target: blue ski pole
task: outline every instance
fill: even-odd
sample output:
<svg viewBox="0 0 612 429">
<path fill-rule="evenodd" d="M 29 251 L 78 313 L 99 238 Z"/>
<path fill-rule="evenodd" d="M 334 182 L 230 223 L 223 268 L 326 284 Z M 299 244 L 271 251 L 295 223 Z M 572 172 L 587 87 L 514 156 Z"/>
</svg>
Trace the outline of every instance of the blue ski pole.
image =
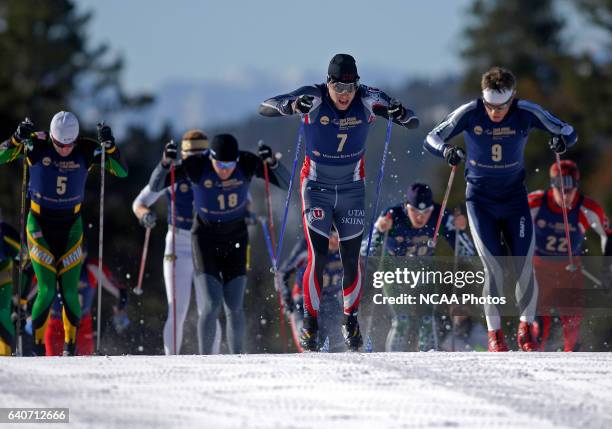
<svg viewBox="0 0 612 429">
<path fill-rule="evenodd" d="M 288 211 L 292 193 L 293 183 L 296 171 L 299 158 L 302 140 L 304 129 L 304 122 L 301 122 L 300 127 L 298 131 L 298 135 L 296 144 L 295 155 L 291 174 L 289 183 L 289 187 L 285 205 L 285 207 L 282 225 L 280 232 L 278 246 L 277 250 L 274 254 L 275 256 L 273 269 L 275 273 L 278 268 L 278 260 L 280 260 L 282 249 L 284 234 L 286 227 L 287 220 L 288 216 Z"/>
</svg>

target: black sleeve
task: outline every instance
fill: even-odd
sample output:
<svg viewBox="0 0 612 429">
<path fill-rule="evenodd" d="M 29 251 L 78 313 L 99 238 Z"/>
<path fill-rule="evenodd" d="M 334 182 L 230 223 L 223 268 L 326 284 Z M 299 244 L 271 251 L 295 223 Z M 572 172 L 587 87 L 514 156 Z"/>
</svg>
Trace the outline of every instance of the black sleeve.
<svg viewBox="0 0 612 429">
<path fill-rule="evenodd" d="M 294 113 L 291 106 L 292 102 L 301 95 L 310 95 L 314 97 L 312 110 L 316 109 L 321 104 L 322 98 L 322 91 L 316 86 L 310 85 L 301 87 L 296 90 L 289 93 L 276 96 L 269 99 L 261 103 L 259 107 L 259 113 L 264 116 L 273 117 L 292 115 Z"/>
<path fill-rule="evenodd" d="M 378 116 L 388 119 L 388 108 L 392 100 L 391 97 L 384 92 L 361 84 L 360 89 L 362 99 L 365 105 L 370 107 L 373 113 Z M 419 125 L 419 119 L 413 111 L 404 105 L 405 110 L 401 118 L 392 120 L 394 123 L 409 129 L 416 129 Z"/>
</svg>

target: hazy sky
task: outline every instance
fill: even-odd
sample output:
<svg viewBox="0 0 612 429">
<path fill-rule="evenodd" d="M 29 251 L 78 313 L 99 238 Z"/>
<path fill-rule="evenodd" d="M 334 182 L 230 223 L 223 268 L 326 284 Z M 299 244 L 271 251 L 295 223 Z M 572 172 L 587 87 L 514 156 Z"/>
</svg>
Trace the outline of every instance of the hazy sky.
<svg viewBox="0 0 612 429">
<path fill-rule="evenodd" d="M 125 60 L 124 83 L 129 91 L 145 90 L 154 91 L 159 84 L 170 79 L 198 80 L 203 78 L 233 80 L 239 83 L 242 75 L 250 70 L 286 76 L 304 71 L 315 71 L 324 77 L 329 60 L 336 52 L 346 52 L 355 55 L 360 69 L 385 70 L 400 82 L 413 75 L 430 76 L 445 75 L 462 66 L 457 52 L 461 46 L 461 30 L 468 19 L 465 10 L 472 0 L 392 0 L 376 1 L 354 0 L 350 1 L 312 0 L 305 2 L 286 0 L 226 0 L 220 1 L 170 0 L 76 0 L 81 10 L 92 10 L 95 14 L 89 32 L 92 42 L 108 42 L 115 53 L 121 53 Z M 580 40 L 584 37 L 584 32 L 570 29 L 569 38 Z M 572 24 L 577 29 L 576 19 L 572 18 Z"/>
</svg>

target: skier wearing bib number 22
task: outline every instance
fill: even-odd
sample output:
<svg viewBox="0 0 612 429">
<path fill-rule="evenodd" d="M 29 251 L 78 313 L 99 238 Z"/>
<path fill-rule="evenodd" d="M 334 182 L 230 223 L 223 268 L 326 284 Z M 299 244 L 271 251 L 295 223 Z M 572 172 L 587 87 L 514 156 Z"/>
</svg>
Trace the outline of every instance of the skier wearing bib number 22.
<svg viewBox="0 0 612 429">
<path fill-rule="evenodd" d="M 62 111 L 56 114 L 51 121 L 49 132 L 36 132 L 32 123 L 26 120 L 20 123 L 14 135 L 0 146 L 0 164 L 12 161 L 25 155 L 30 175 L 28 192 L 31 200 L 26 229 L 30 257 L 38 282 L 38 293 L 32 309 L 32 325 L 35 343 L 34 351 L 37 356 L 45 356 L 45 332 L 51 307 L 56 295 L 56 282 L 64 304 L 63 319 L 65 336 L 64 341 L 64 355 L 74 355 L 76 344 L 76 331 L 81 319 L 81 308 L 79 300 L 78 285 L 81 274 L 83 227 L 80 213 L 85 191 L 85 186 L 89 170 L 95 164 L 100 164 L 102 149 L 107 153 L 104 168 L 112 174 L 121 178 L 127 176 L 127 168 L 121 159 L 110 128 L 105 125 L 98 127 L 98 141 L 79 136 L 79 123 L 74 113 Z"/>
<path fill-rule="evenodd" d="M 453 112 L 427 136 L 423 146 L 433 154 L 445 158 L 449 165 L 455 166 L 466 158 L 465 176 L 467 181 L 466 200 L 469 223 L 477 250 L 485 268 L 486 279 L 482 297 L 500 297 L 503 293 L 503 272 L 499 257 L 505 254 L 502 238 L 509 247 L 517 275 L 516 299 L 520 310 L 520 320 L 517 337 L 519 349 L 532 352 L 537 346 L 529 331 L 535 317 L 538 288 L 534 277 L 532 265 L 535 243 L 525 184 L 524 150 L 530 130 L 534 127 L 546 131 L 552 136 L 548 146 L 557 154 L 561 154 L 578 140 L 574 128 L 555 117 L 538 105 L 515 97 L 515 77 L 510 71 L 499 67 L 493 67 L 483 75 L 481 81 L 482 97 L 461 106 Z M 508 351 L 501 326 L 501 316 L 493 299 L 485 303 L 485 312 L 488 328 L 488 351 Z M 463 132 L 466 150 L 450 145 L 448 141 Z"/>
<path fill-rule="evenodd" d="M 306 155 L 301 174 L 301 189 L 304 228 L 308 246 L 308 264 L 304 274 L 305 317 L 301 337 L 302 346 L 305 350 L 314 351 L 317 347 L 317 315 L 320 299 L 324 262 L 327 255 L 330 229 L 333 223 L 339 233 L 341 257 L 344 275 L 343 279 L 344 335 L 348 349 L 356 352 L 363 343 L 357 318 L 362 283 L 359 254 L 365 219 L 365 145 L 370 128 L 377 116 L 392 118 L 393 122 L 407 128 L 416 128 L 419 122 L 414 113 L 380 90 L 360 84 L 354 57 L 346 54 L 337 54 L 330 61 L 326 83 L 302 87 L 288 94 L 280 95 L 265 101 L 260 106 L 259 113 L 265 116 L 285 116 L 299 114 L 303 123 L 306 146 Z"/>
</svg>

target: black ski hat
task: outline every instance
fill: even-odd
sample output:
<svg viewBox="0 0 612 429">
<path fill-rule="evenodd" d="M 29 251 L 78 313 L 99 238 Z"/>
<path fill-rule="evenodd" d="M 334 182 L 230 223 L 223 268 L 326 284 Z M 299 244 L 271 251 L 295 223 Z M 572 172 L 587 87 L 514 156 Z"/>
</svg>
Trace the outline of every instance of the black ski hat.
<svg viewBox="0 0 612 429">
<path fill-rule="evenodd" d="M 224 162 L 237 161 L 239 153 L 238 143 L 234 136 L 227 134 L 219 134 L 214 137 L 210 145 L 210 153 L 213 159 Z"/>
<path fill-rule="evenodd" d="M 356 82 L 359 78 L 356 65 L 355 60 L 351 55 L 345 54 L 336 54 L 331 60 L 328 69 L 328 80 L 336 81 L 346 83 Z"/>
<path fill-rule="evenodd" d="M 409 205 L 417 209 L 422 210 L 427 208 L 433 205 L 433 198 L 431 189 L 428 185 L 421 183 L 416 183 L 412 184 L 408 190 L 407 201 Z"/>
</svg>

